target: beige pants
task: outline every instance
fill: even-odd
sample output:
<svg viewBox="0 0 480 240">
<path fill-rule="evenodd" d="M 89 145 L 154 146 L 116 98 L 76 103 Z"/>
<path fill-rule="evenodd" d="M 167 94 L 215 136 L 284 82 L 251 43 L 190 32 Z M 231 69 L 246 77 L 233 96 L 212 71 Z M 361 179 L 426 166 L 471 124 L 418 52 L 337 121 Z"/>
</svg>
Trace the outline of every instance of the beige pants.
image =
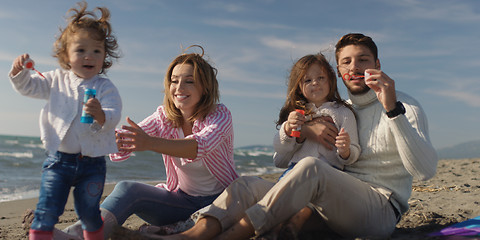
<svg viewBox="0 0 480 240">
<path fill-rule="evenodd" d="M 332 230 L 345 237 L 388 237 L 395 228 L 397 220 L 393 208 L 386 197 L 373 190 L 370 185 L 332 167 L 319 159 L 310 157 L 301 160 L 293 169 L 276 184 L 267 181 L 257 177 L 242 177 L 233 182 L 212 204 L 199 212 L 200 216 L 209 216 L 217 218 L 222 225 L 224 231 L 245 216 L 249 218 L 255 229 L 257 236 L 262 234 L 288 219 L 308 204 L 314 208 L 322 217 L 325 224 Z"/>
</svg>

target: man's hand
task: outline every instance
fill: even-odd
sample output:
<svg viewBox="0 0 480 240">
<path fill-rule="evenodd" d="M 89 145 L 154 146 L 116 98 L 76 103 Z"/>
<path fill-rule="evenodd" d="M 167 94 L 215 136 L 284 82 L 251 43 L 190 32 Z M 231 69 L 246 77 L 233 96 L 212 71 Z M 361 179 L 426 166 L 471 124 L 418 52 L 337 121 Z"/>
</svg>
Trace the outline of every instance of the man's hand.
<svg viewBox="0 0 480 240">
<path fill-rule="evenodd" d="M 308 139 L 319 143 L 325 146 L 328 150 L 333 150 L 333 145 L 334 147 L 336 141 L 336 137 L 338 134 L 338 130 L 334 124 L 332 117 L 323 117 L 317 118 L 303 125 L 301 135 Z"/>
<path fill-rule="evenodd" d="M 392 79 L 386 74 L 380 70 L 374 69 L 368 69 L 364 72 L 366 73 L 365 80 L 366 85 L 372 89 L 376 94 L 379 101 L 383 106 L 386 111 L 388 112 L 394 109 L 396 105 L 396 101 L 395 84 L 394 80 Z"/>
</svg>

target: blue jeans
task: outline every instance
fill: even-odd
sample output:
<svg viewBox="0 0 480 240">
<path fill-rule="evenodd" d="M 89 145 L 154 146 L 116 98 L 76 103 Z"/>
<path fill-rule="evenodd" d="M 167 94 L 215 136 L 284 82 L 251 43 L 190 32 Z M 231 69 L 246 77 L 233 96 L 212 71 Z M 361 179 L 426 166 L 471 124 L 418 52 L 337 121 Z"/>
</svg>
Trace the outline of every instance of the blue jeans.
<svg viewBox="0 0 480 240">
<path fill-rule="evenodd" d="M 112 192 L 102 203 L 101 207 L 113 213 L 115 216 L 119 225 L 122 225 L 129 216 L 135 214 L 147 222 L 153 225 L 160 226 L 169 224 L 188 219 L 192 213 L 212 203 L 219 194 L 207 196 L 191 196 L 180 190 L 171 192 L 165 189 L 142 183 L 133 181 L 122 181 L 117 184 Z"/>
<path fill-rule="evenodd" d="M 280 180 L 280 179 L 284 177 L 287 173 L 293 169 L 293 167 L 298 163 L 291 163 L 288 167 L 281 175 L 278 179 L 279 182 Z"/>
<path fill-rule="evenodd" d="M 76 212 L 82 223 L 82 228 L 88 231 L 97 231 L 103 224 L 99 208 L 99 203 L 103 192 L 106 173 L 106 165 L 104 156 L 91 158 L 77 154 L 70 154 L 57 152 L 53 155 L 49 155 L 43 164 L 42 176 L 39 200 L 35 212 L 35 216 L 31 228 L 35 230 L 48 231 L 53 231 L 55 225 L 58 221 L 59 216 L 63 214 L 64 208 L 68 198 L 71 186 L 75 187 L 73 193 Z"/>
</svg>

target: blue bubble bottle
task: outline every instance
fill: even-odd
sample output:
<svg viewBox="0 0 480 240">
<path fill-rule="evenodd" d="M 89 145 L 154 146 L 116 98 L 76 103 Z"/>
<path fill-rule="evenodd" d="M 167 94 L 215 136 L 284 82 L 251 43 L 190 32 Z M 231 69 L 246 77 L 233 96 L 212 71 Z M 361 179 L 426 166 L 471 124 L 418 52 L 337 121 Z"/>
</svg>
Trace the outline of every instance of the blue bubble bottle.
<svg viewBox="0 0 480 240">
<path fill-rule="evenodd" d="M 96 90 L 94 89 L 86 89 L 85 91 L 83 103 L 85 104 L 91 98 L 95 98 L 96 92 Z M 85 112 L 86 111 L 82 110 L 81 120 L 79 120 L 83 123 L 93 123 L 93 117 Z"/>
</svg>

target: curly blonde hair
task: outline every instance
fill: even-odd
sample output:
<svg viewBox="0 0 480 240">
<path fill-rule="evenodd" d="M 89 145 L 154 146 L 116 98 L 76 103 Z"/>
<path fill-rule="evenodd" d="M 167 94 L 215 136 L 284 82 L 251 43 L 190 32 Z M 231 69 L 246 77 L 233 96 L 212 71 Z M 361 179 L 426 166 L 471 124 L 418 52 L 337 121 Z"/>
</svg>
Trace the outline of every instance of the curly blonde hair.
<svg viewBox="0 0 480 240">
<path fill-rule="evenodd" d="M 112 28 L 109 22 L 110 18 L 110 11 L 104 7 L 98 7 L 94 9 L 100 11 L 101 17 L 98 19 L 93 11 L 86 11 L 87 7 L 87 3 L 84 1 L 77 3 L 78 8 L 72 8 L 67 11 L 67 15 L 73 11 L 73 15 L 68 18 L 68 24 L 64 29 L 60 28 L 61 33 L 54 43 L 54 57 L 56 57 L 61 67 L 68 70 L 70 69 L 68 54 L 68 46 L 74 34 L 81 30 L 85 30 L 88 31 L 90 37 L 95 40 L 100 41 L 104 41 L 105 51 L 105 58 L 100 73 L 105 73 L 107 69 L 111 67 L 114 59 L 120 58 L 120 54 L 118 52 L 118 46 L 116 38 L 112 33 Z"/>
</svg>

